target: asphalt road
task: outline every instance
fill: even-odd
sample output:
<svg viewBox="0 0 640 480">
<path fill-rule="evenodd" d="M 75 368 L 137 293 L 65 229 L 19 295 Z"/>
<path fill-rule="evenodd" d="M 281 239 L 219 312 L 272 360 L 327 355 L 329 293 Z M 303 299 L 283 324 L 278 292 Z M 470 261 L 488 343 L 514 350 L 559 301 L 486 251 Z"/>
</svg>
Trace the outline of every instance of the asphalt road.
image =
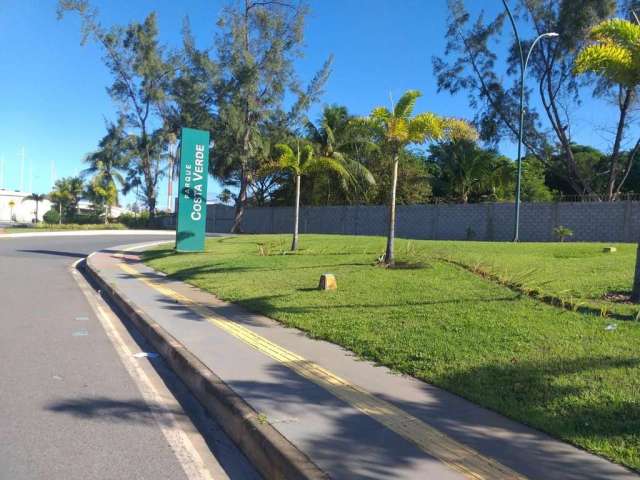
<svg viewBox="0 0 640 480">
<path fill-rule="evenodd" d="M 175 377 L 163 367 L 161 360 L 129 359 L 124 360 L 70 270 L 70 264 L 94 251 L 116 245 L 155 240 L 148 236 L 97 236 L 0 239 L 0 480 L 43 479 L 144 479 L 255 478 L 255 473 L 244 458 L 208 418 Z M 149 404 L 149 397 L 131 372 L 131 368 L 143 371 L 141 376 L 151 378 L 152 391 L 160 392 L 158 398 L 169 398 L 163 408 Z M 129 351 L 145 349 L 144 341 L 115 321 Z"/>
</svg>

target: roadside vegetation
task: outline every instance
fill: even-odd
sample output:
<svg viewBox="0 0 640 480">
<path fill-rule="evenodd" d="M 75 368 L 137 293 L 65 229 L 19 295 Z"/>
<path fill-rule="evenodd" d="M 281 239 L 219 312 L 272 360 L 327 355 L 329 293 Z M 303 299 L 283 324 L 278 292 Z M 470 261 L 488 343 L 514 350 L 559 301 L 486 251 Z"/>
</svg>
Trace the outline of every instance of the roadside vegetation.
<svg viewBox="0 0 640 480">
<path fill-rule="evenodd" d="M 381 268 L 374 260 L 385 253 L 384 238 L 306 235 L 297 254 L 289 253 L 289 235 L 208 238 L 206 254 L 177 254 L 163 246 L 145 254 L 148 265 L 209 291 L 226 300 L 235 302 L 320 338 L 340 344 L 360 356 L 437 385 L 504 414 L 625 465 L 640 470 L 640 362 L 640 323 L 595 313 L 587 314 L 546 304 L 473 272 L 480 264 L 503 279 L 560 296 L 567 295 L 600 303 L 603 292 L 621 290 L 628 292 L 633 274 L 633 245 L 619 245 L 616 254 L 603 253 L 604 244 L 520 244 L 397 240 L 395 269 Z M 316 290 L 320 274 L 328 272 L 337 275 L 338 291 L 330 292 Z M 618 306 L 609 301 L 612 312 Z M 466 266 L 454 265 L 452 259 Z"/>
<path fill-rule="evenodd" d="M 59 225 L 42 223 L 37 224 L 4 228 L 4 233 L 21 233 L 44 232 L 66 231 L 83 230 L 123 230 L 129 228 L 125 225 L 120 223 L 114 223 L 106 224 L 102 223 L 96 224 L 63 224 Z"/>
</svg>

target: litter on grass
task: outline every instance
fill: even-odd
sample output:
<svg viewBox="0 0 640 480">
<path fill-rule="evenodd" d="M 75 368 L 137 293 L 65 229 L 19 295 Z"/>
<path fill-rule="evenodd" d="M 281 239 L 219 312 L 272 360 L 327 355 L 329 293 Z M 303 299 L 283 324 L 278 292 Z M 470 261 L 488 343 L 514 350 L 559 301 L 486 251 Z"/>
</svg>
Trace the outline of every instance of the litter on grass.
<svg viewBox="0 0 640 480">
<path fill-rule="evenodd" d="M 605 327 L 606 332 L 607 331 L 612 331 L 617 329 L 617 324 L 610 324 Z"/>
</svg>

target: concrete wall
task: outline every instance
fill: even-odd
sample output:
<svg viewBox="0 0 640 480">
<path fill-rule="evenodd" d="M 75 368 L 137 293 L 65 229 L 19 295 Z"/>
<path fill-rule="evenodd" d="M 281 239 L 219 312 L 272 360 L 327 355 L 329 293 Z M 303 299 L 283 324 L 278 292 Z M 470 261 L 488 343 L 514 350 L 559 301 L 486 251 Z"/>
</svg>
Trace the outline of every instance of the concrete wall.
<svg viewBox="0 0 640 480">
<path fill-rule="evenodd" d="M 604 202 L 556 203 L 527 203 L 522 205 L 521 212 L 520 237 L 522 241 L 554 241 L 553 228 L 562 224 L 575 232 L 570 241 L 634 242 L 640 240 L 640 201 L 623 201 L 611 203 Z M 501 241 L 510 241 L 513 233 L 514 204 L 483 203 L 466 205 L 452 204 L 399 206 L 397 214 L 397 236 L 407 238 L 449 240 L 463 240 L 472 238 L 476 240 Z M 387 208 L 383 206 L 330 206 L 326 207 L 301 207 L 300 228 L 301 233 L 320 233 L 362 235 L 384 235 L 386 231 Z M 293 207 L 247 208 L 242 226 L 246 233 L 288 233 L 292 230 Z M 233 223 L 234 207 L 209 204 L 207 214 L 207 232 L 229 232 Z"/>
</svg>

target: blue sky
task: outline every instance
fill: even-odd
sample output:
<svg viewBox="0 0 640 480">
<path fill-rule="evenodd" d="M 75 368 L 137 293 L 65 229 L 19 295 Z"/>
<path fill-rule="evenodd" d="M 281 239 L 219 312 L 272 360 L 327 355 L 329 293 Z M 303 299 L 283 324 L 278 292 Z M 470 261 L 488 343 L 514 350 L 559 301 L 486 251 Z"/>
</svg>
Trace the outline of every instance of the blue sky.
<svg viewBox="0 0 640 480">
<path fill-rule="evenodd" d="M 20 152 L 23 146 L 26 152 L 23 188 L 45 193 L 51 188 L 51 167 L 54 163 L 57 178 L 80 173 L 83 156 L 94 149 L 105 131 L 105 119 L 115 119 L 115 108 L 105 89 L 112 81 L 101 61 L 99 49 L 93 44 L 80 46 L 79 20 L 74 15 L 56 21 L 56 0 L 0 0 L 0 158 L 4 158 L 4 188 L 20 188 Z M 366 114 L 376 105 L 388 105 L 390 96 L 397 99 L 407 89 L 416 88 L 424 92 L 417 109 L 462 117 L 473 117 L 463 94 L 453 97 L 445 93 L 438 94 L 431 67 L 431 57 L 443 53 L 446 13 L 446 0 L 310 0 L 311 12 L 307 24 L 305 57 L 298 62 L 298 73 L 303 80 L 308 80 L 330 54 L 335 56 L 333 71 L 322 102 L 345 104 L 354 114 Z M 174 47 L 179 47 L 182 18 L 188 14 L 199 45 L 208 45 L 213 37 L 216 17 L 225 3 L 221 0 L 94 0 L 105 25 L 141 20 L 152 10 L 157 11 L 162 42 Z M 585 99 L 573 131 L 576 140 L 606 149 L 609 137 L 601 128 L 614 111 L 601 102 Z M 498 0 L 473 0 L 474 9 L 485 8 L 491 12 L 500 6 Z M 220 188 L 212 183 L 209 196 L 214 198 Z M 503 153 L 513 155 L 513 145 L 504 145 Z M 166 195 L 161 193 L 160 208 L 166 207 Z M 317 116 L 321 103 L 312 110 L 312 119 Z"/>
</svg>

